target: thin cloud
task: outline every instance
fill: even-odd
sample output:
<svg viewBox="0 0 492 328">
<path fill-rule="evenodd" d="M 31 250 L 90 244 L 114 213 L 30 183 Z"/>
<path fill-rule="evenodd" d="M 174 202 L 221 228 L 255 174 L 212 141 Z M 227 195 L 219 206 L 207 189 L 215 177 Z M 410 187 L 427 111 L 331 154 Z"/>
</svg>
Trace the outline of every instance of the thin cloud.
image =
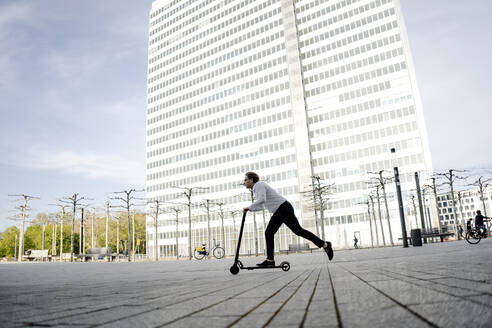
<svg viewBox="0 0 492 328">
<path fill-rule="evenodd" d="M 144 177 L 142 173 L 145 169 L 143 162 L 85 151 L 78 152 L 70 150 L 41 151 L 32 149 L 23 154 L 22 159 L 9 164 L 12 165 L 21 166 L 29 169 L 41 171 L 46 170 L 55 170 L 63 174 L 75 176 L 95 180 L 123 181 L 132 184 L 144 184 Z"/>
</svg>

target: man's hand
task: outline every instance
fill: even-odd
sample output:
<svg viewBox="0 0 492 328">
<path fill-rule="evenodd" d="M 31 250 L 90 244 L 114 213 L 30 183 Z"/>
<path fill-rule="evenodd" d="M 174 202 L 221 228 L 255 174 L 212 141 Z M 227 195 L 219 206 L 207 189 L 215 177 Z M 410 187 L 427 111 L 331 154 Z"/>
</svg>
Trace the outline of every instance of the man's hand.
<svg viewBox="0 0 492 328">
<path fill-rule="evenodd" d="M 243 208 L 243 212 L 248 212 L 249 210 L 249 208 L 247 207 L 245 208 Z"/>
</svg>

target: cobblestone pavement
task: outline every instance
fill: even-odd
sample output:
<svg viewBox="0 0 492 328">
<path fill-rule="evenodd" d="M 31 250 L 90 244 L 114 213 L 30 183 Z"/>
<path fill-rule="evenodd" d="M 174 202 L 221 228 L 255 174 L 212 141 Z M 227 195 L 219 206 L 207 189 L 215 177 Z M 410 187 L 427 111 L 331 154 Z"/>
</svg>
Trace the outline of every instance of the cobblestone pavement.
<svg viewBox="0 0 492 328">
<path fill-rule="evenodd" d="M 277 261 L 288 260 L 292 268 L 287 272 L 275 269 L 249 271 L 245 270 L 234 276 L 228 272 L 234 259 L 191 261 L 179 261 L 127 263 L 10 263 L 0 265 L 0 327 L 54 327 L 58 326 L 103 327 L 297 327 L 492 327 L 492 237 L 471 246 L 464 241 L 428 244 L 420 247 L 404 249 L 400 247 L 336 251 L 334 261 L 329 262 L 325 253 L 301 254 L 277 256 Z M 263 258 L 243 258 L 245 264 L 255 264 Z"/>
</svg>

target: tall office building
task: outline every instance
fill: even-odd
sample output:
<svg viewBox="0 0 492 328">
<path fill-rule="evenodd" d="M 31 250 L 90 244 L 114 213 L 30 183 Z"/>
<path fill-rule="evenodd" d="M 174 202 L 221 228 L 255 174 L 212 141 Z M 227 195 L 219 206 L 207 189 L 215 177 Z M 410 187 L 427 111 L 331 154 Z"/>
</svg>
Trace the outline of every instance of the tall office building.
<svg viewBox="0 0 492 328">
<path fill-rule="evenodd" d="M 151 7 L 149 31 L 147 120 L 147 197 L 149 202 L 158 200 L 165 209 L 180 209 L 177 226 L 174 213 L 160 214 L 157 235 L 160 256 L 176 256 L 176 239 L 180 255 L 187 256 L 189 249 L 189 229 L 187 199 L 178 187 L 197 188 L 192 191 L 192 247 L 220 240 L 227 254 L 234 254 L 241 213 L 231 214 L 251 202 L 251 193 L 241 185 L 245 172 L 254 171 L 293 203 L 299 220 L 304 227 L 333 241 L 336 247 L 348 246 L 355 233 L 364 245 L 382 243 L 383 235 L 389 244 L 389 228 L 384 203 L 381 212 L 383 219 L 376 224 L 364 205 L 372 188 L 367 182 L 380 171 L 385 178 L 392 174 L 391 148 L 396 148 L 396 161 L 400 169 L 404 195 L 414 188 L 413 172 L 431 172 L 431 163 L 424 119 L 402 14 L 398 0 L 179 0 L 156 0 Z M 261 212 L 247 217 L 242 252 L 264 253 L 264 228 L 271 215 Z M 321 213 L 313 208 L 313 175 L 326 185 L 334 185 L 320 223 Z M 401 236 L 393 185 L 389 183 L 386 189 L 393 241 Z M 287 248 L 289 244 L 304 242 L 281 227 L 276 240 L 276 250 Z M 148 229 L 148 253 L 153 254 L 154 229 L 149 218 Z M 209 213 L 200 204 L 207 200 L 225 205 L 213 207 Z"/>
</svg>

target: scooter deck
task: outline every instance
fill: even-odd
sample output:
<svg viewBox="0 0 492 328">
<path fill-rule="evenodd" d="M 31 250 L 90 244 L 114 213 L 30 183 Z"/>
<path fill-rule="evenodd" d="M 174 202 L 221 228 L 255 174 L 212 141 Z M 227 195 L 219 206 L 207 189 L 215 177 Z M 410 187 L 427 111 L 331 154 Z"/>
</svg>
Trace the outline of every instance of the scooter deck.
<svg viewBox="0 0 492 328">
<path fill-rule="evenodd" d="M 254 266 L 250 267 L 240 267 L 240 269 L 252 270 L 259 269 L 269 269 L 282 268 L 282 266 L 277 266 L 263 267 Z"/>
<path fill-rule="evenodd" d="M 279 265 L 266 267 L 254 266 L 244 266 L 241 261 L 237 260 L 239 261 L 237 263 L 233 265 L 233 267 L 237 267 L 238 269 L 245 270 L 265 269 L 277 269 L 279 268 L 283 270 L 284 271 L 288 271 L 290 268 L 290 263 L 286 261 L 281 262 Z"/>
</svg>

